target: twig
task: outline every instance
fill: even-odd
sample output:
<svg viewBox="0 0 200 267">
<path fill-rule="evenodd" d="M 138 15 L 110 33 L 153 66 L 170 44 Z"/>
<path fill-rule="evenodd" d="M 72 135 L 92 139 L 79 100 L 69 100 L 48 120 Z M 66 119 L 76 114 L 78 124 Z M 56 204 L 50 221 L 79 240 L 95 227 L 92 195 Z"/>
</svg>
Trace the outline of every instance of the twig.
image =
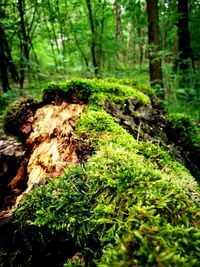
<svg viewBox="0 0 200 267">
<path fill-rule="evenodd" d="M 140 122 L 138 127 L 137 140 L 136 140 L 138 144 L 140 135 L 141 126 L 142 122 Z"/>
</svg>

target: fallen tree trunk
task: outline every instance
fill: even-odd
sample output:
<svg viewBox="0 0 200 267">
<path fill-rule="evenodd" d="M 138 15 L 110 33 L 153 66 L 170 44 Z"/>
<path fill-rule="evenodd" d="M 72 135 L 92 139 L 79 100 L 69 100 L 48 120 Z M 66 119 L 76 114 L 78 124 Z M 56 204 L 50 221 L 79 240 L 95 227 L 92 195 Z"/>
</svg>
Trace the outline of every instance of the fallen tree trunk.
<svg viewBox="0 0 200 267">
<path fill-rule="evenodd" d="M 127 86 L 115 79 L 115 82 L 79 79 L 71 81 L 61 86 L 54 86 L 46 91 L 42 101 L 38 103 L 28 100 L 23 100 L 12 105 L 5 116 L 5 130 L 11 134 L 16 135 L 21 142 L 9 141 L 2 142 L 1 155 L 4 163 L 3 174 L 3 192 L 0 223 L 0 260 L 7 266 L 107 266 L 118 266 L 119 261 L 122 266 L 144 266 L 150 263 L 154 266 L 180 265 L 185 262 L 196 266 L 198 262 L 199 226 L 199 201 L 198 184 L 185 167 L 188 163 L 190 172 L 197 178 L 199 174 L 199 133 L 194 123 L 187 116 L 180 114 L 168 117 L 150 89 L 135 85 Z M 17 163 L 11 174 L 9 170 L 13 162 Z M 9 152 L 13 160 L 8 160 Z"/>
</svg>

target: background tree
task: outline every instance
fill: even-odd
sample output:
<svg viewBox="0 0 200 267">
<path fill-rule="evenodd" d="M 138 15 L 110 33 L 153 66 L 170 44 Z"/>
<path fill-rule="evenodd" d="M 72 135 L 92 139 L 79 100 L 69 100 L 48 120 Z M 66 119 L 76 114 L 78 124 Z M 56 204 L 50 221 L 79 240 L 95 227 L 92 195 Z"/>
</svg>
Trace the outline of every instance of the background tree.
<svg viewBox="0 0 200 267">
<path fill-rule="evenodd" d="M 149 49 L 149 56 L 150 76 L 150 80 L 152 85 L 158 85 L 162 87 L 163 87 L 162 76 L 162 70 L 161 59 L 159 55 L 160 47 L 160 33 L 159 24 L 158 5 L 158 1 L 156 0 L 147 0 L 148 23 L 148 29 Z"/>
<path fill-rule="evenodd" d="M 6 42 L 7 42 L 6 38 L 2 25 L 0 25 L 0 72 L 2 84 L 3 90 L 3 92 L 7 92 L 10 89 L 8 75 L 8 67 L 7 69 L 8 64 L 8 60 L 6 56 L 6 50 L 5 52 Z"/>
<path fill-rule="evenodd" d="M 189 9 L 188 11 L 189 5 L 189 1 L 187 0 L 183 0 L 185 1 L 178 0 L 177 3 L 177 9 L 179 18 L 178 19 L 177 29 L 178 33 L 178 38 L 179 58 L 179 67 L 180 71 L 185 72 L 188 70 L 189 66 L 189 59 L 191 59 L 191 55 L 192 55 L 191 51 L 190 42 L 189 23 Z"/>
</svg>

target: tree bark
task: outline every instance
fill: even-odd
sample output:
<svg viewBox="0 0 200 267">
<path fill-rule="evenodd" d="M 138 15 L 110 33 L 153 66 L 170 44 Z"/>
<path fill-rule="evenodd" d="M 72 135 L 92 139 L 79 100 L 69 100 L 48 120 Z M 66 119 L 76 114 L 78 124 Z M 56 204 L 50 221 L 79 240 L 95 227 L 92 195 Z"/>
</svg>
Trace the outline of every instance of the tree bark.
<svg viewBox="0 0 200 267">
<path fill-rule="evenodd" d="M 21 57 L 20 64 L 20 75 L 19 79 L 20 85 L 21 90 L 23 87 L 25 76 L 25 72 L 28 67 L 29 70 L 29 63 L 30 55 L 29 57 L 28 35 L 26 29 L 25 21 L 24 16 L 24 0 L 18 0 L 18 8 L 20 20 L 21 35 L 20 40 Z"/>
<path fill-rule="evenodd" d="M 185 72 L 188 70 L 189 66 L 189 59 L 191 59 L 191 54 L 190 39 L 189 26 L 188 28 L 189 23 L 188 0 L 183 0 L 185 1 L 179 0 L 177 3 L 177 10 L 179 14 L 178 25 L 177 23 L 178 31 L 178 37 L 179 57 L 179 69 L 184 72 Z"/>
<path fill-rule="evenodd" d="M 86 0 L 87 7 L 88 11 L 89 20 L 91 32 L 92 37 L 91 42 L 91 49 L 92 59 L 94 70 L 95 76 L 98 76 L 99 71 L 99 67 L 97 63 L 96 52 L 96 34 L 94 21 L 93 16 L 91 2 L 91 0 Z"/>
<path fill-rule="evenodd" d="M 6 43 L 5 34 L 2 26 L 0 24 L 0 72 L 2 84 L 3 90 L 3 92 L 7 92 L 10 89 L 8 77 L 8 72 L 7 65 L 8 67 L 7 61 L 5 49 L 5 41 Z"/>
<path fill-rule="evenodd" d="M 161 58 L 160 58 L 158 53 L 160 49 L 160 32 L 159 25 L 158 4 L 158 0 L 147 0 L 148 23 L 148 29 L 149 49 L 149 57 L 150 77 L 150 81 L 152 86 L 158 85 L 163 88 L 162 75 L 162 67 Z"/>
<path fill-rule="evenodd" d="M 119 43 L 122 37 L 122 28 L 121 13 L 122 13 L 121 6 L 119 2 L 119 0 L 115 0 L 114 4 L 115 14 L 115 24 L 116 22 L 115 29 L 115 34 L 116 42 Z M 119 48 L 117 48 L 116 55 L 116 56 L 118 60 L 122 59 L 122 55 L 119 50 Z"/>
</svg>

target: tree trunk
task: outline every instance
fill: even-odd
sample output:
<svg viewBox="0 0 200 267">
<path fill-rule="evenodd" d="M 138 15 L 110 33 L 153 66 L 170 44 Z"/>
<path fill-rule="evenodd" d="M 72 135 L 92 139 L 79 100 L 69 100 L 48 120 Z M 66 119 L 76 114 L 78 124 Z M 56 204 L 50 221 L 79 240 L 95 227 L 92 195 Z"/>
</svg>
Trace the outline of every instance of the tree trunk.
<svg viewBox="0 0 200 267">
<path fill-rule="evenodd" d="M 140 26 L 137 30 L 139 41 L 139 63 L 140 67 L 141 67 L 143 63 L 144 53 L 144 43 L 142 41 L 142 36 L 144 35 L 143 31 L 141 27 Z"/>
<path fill-rule="evenodd" d="M 158 0 L 147 0 L 148 23 L 148 29 L 149 49 L 149 54 L 150 74 L 150 81 L 152 86 L 158 85 L 163 88 L 162 77 L 162 69 L 161 58 L 160 58 L 158 53 L 160 49 L 160 39 L 159 41 L 160 33 L 159 26 L 158 5 Z"/>
<path fill-rule="evenodd" d="M 1 25 L 0 28 L 0 74 L 2 83 L 3 91 L 3 92 L 7 92 L 10 89 L 8 77 L 7 63 L 8 63 L 7 61 L 5 49 L 5 34 L 3 29 Z"/>
<path fill-rule="evenodd" d="M 121 13 L 122 13 L 121 6 L 119 2 L 119 0 L 115 0 L 114 4 L 115 12 L 115 24 L 116 22 L 115 31 L 115 36 L 117 44 L 121 42 L 120 41 L 122 37 L 122 28 Z M 116 55 L 116 56 L 118 60 L 122 59 L 122 55 L 119 50 L 119 48 L 117 48 Z"/>
<path fill-rule="evenodd" d="M 19 79 L 20 85 L 21 90 L 23 87 L 25 76 L 25 72 L 28 67 L 29 70 L 29 59 L 30 59 L 29 55 L 28 36 L 26 29 L 25 21 L 24 16 L 24 1 L 22 0 L 18 0 L 18 8 L 20 20 L 21 35 L 20 40 L 21 57 L 20 64 L 20 75 Z"/>
<path fill-rule="evenodd" d="M 93 16 L 91 2 L 91 0 L 86 0 L 87 7 L 88 11 L 89 20 L 91 32 L 92 37 L 91 42 L 91 49 L 92 59 L 94 70 L 95 76 L 98 76 L 99 71 L 99 67 L 97 63 L 96 52 L 96 34 L 94 21 Z"/>
<path fill-rule="evenodd" d="M 67 11 L 67 20 L 68 18 L 70 28 L 74 37 L 75 42 L 77 47 L 80 52 L 81 56 L 83 59 L 85 64 L 86 70 L 88 70 L 89 64 L 89 62 L 87 56 L 86 56 L 82 47 L 79 42 L 76 32 L 74 29 L 74 27 L 72 23 L 71 19 Z"/>
<path fill-rule="evenodd" d="M 179 68 L 182 72 L 186 72 L 188 70 L 189 66 L 189 60 L 191 57 L 190 37 L 189 29 L 188 26 L 189 22 L 188 7 L 188 0 L 183 0 L 185 1 L 179 0 L 177 3 L 177 9 L 179 14 L 178 25 L 177 23 L 178 31 L 178 38 L 179 58 Z"/>
</svg>

